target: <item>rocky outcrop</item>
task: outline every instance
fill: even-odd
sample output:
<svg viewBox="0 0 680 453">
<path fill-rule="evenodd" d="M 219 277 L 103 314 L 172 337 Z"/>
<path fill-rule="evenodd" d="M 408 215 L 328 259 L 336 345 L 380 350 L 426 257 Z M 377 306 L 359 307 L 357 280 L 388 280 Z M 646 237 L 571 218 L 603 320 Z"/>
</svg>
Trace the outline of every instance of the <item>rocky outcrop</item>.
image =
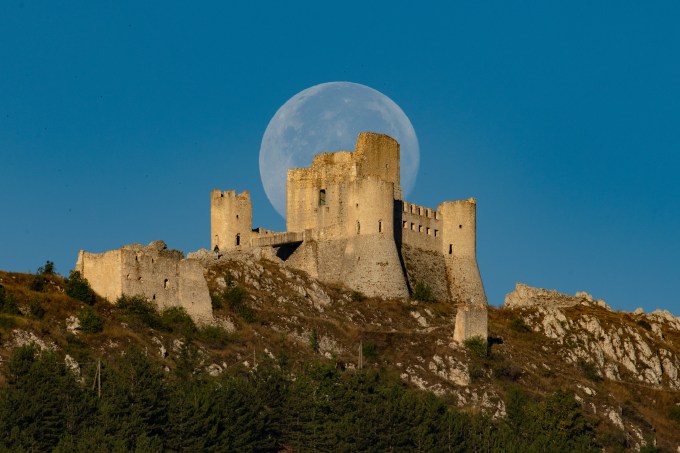
<svg viewBox="0 0 680 453">
<path fill-rule="evenodd" d="M 558 352 L 566 362 L 592 364 L 600 376 L 613 380 L 625 380 L 624 377 L 658 388 L 667 387 L 674 390 L 680 389 L 680 360 L 663 341 L 665 332 L 680 331 L 680 320 L 667 311 L 658 310 L 646 315 L 640 309 L 633 313 L 618 313 L 614 316 L 604 316 L 583 310 L 568 310 L 582 304 L 600 309 L 603 303 L 585 295 L 570 296 L 547 290 L 533 288 L 518 283 L 516 290 L 507 296 L 505 306 L 520 311 L 524 322 L 533 330 L 540 333 L 562 345 Z M 631 322 L 620 322 L 629 317 Z"/>
<path fill-rule="evenodd" d="M 606 303 L 602 300 L 594 300 L 592 296 L 585 292 L 578 292 L 573 296 L 568 295 L 552 290 L 531 287 L 522 283 L 517 283 L 515 290 L 507 294 L 504 303 L 505 308 L 515 308 L 540 306 L 551 307 L 570 307 L 582 304 L 586 305 L 593 304 L 609 309 Z"/>
</svg>

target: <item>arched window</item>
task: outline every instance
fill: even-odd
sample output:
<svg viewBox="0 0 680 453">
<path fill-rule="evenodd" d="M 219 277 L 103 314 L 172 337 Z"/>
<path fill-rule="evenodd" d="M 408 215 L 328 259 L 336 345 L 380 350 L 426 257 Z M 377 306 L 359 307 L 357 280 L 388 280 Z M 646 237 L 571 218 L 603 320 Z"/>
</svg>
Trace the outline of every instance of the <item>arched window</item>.
<svg viewBox="0 0 680 453">
<path fill-rule="evenodd" d="M 166 277 L 166 279 L 164 279 L 164 288 L 167 289 L 169 285 L 169 281 Z"/>
<path fill-rule="evenodd" d="M 451 244 L 449 244 L 449 252 L 447 253 L 452 254 L 453 250 L 453 245 Z"/>
<path fill-rule="evenodd" d="M 325 189 L 321 189 L 319 192 L 319 205 L 321 206 L 326 205 L 326 191 Z"/>
<path fill-rule="evenodd" d="M 240 246 L 240 234 L 237 234 L 236 237 L 236 246 Z"/>
</svg>

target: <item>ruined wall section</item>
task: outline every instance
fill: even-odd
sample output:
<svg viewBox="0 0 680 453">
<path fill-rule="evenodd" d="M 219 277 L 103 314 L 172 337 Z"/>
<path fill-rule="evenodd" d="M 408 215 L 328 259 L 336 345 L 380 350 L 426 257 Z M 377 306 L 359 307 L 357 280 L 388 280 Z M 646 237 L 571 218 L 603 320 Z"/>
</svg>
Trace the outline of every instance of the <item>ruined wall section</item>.
<svg viewBox="0 0 680 453">
<path fill-rule="evenodd" d="M 160 310 L 170 307 L 178 306 L 184 308 L 194 321 L 203 323 L 212 321 L 212 307 L 207 285 L 203 273 L 203 267 L 198 260 L 185 260 L 182 252 L 175 250 L 167 250 L 167 246 L 161 241 L 156 241 L 146 246 L 135 244 L 125 246 L 120 249 L 99 254 L 93 254 L 81 251 L 76 267 L 90 283 L 95 292 L 113 303 L 122 295 L 141 296 L 154 303 Z M 119 283 L 110 284 L 106 280 Z"/>
<path fill-rule="evenodd" d="M 122 262 L 122 253 L 120 249 L 105 252 L 100 254 L 90 253 L 80 249 L 77 262 L 75 268 L 78 271 L 87 279 L 94 291 L 102 297 L 113 302 L 122 294 L 122 274 L 121 270 Z"/>
<path fill-rule="evenodd" d="M 334 153 L 325 153 L 315 156 L 310 168 L 293 169 L 289 170 L 287 181 L 287 204 L 286 223 L 287 231 L 300 232 L 307 230 L 313 230 L 318 239 L 335 239 L 341 237 L 344 233 L 344 220 L 348 203 L 348 186 L 356 171 L 352 152 L 341 151 Z"/>
<path fill-rule="evenodd" d="M 217 246 L 220 251 L 225 251 L 250 247 L 252 231 L 252 206 L 249 192 L 245 191 L 237 195 L 234 190 L 225 191 L 213 190 L 211 194 L 211 251 Z"/>
</svg>

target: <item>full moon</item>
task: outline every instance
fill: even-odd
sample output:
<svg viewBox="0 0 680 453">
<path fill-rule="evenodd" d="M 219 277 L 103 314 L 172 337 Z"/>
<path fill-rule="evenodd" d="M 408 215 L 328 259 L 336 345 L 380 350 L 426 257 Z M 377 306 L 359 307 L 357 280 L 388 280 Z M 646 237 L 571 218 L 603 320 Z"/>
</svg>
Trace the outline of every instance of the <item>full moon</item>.
<svg viewBox="0 0 680 453">
<path fill-rule="evenodd" d="M 288 169 L 310 166 L 314 155 L 322 152 L 353 151 L 359 132 L 375 132 L 389 135 L 399 142 L 401 158 L 401 184 L 405 197 L 413 189 L 419 165 L 419 145 L 413 126 L 401 108 L 388 97 L 376 90 L 363 85 L 349 82 L 331 82 L 313 86 L 296 94 L 281 106 L 270 121 L 262 139 L 259 158 L 261 180 L 268 198 L 278 213 L 285 218 L 286 204 L 286 181 Z"/>
</svg>

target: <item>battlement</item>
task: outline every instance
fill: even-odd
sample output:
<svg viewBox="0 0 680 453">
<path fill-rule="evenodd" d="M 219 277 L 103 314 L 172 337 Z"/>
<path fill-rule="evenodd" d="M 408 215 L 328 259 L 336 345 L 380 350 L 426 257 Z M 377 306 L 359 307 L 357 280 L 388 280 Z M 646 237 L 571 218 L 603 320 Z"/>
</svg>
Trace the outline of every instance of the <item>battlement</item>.
<svg viewBox="0 0 680 453">
<path fill-rule="evenodd" d="M 395 139 L 383 134 L 365 132 L 358 135 L 354 151 L 323 152 L 314 157 L 309 167 L 289 169 L 286 187 L 286 233 L 278 233 L 261 230 L 253 231 L 250 224 L 240 222 L 246 217 L 250 223 L 252 218 L 249 194 L 236 195 L 233 191 L 213 192 L 212 208 L 213 244 L 221 250 L 253 247 L 274 249 L 266 256 L 277 256 L 291 266 L 305 271 L 323 281 L 344 284 L 369 296 L 399 298 L 408 296 L 408 287 L 418 282 L 433 286 L 438 297 L 459 304 L 473 303 L 479 311 L 460 310 L 461 318 L 456 338 L 468 338 L 467 330 L 479 333 L 483 322 L 476 319 L 485 316 L 486 299 L 476 263 L 476 199 L 443 202 L 435 209 L 403 201 L 400 184 L 400 145 Z"/>
</svg>

